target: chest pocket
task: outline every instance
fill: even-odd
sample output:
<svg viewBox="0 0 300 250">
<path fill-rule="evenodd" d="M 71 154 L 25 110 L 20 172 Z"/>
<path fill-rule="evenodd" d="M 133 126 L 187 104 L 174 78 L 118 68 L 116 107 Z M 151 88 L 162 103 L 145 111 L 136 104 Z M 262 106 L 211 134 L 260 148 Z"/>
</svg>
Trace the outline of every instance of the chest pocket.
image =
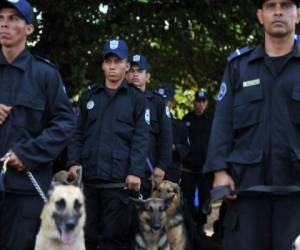
<svg viewBox="0 0 300 250">
<path fill-rule="evenodd" d="M 135 123 L 132 113 L 133 111 L 130 112 L 130 111 L 125 112 L 125 110 L 123 110 L 117 114 L 117 121 L 115 125 L 115 131 L 118 136 L 126 140 L 131 140 L 134 133 Z"/>
<path fill-rule="evenodd" d="M 290 110 L 291 121 L 295 124 L 300 124 L 300 87 L 295 87 L 292 94 L 292 101 L 291 105 Z"/>
<path fill-rule="evenodd" d="M 43 117 L 46 103 L 45 100 L 31 96 L 27 96 L 23 95 L 24 96 L 19 96 L 16 101 L 16 103 L 13 109 L 13 125 L 17 127 L 22 127 L 27 129 L 30 131 L 37 132 L 41 131 L 44 126 L 44 124 Z"/>
<path fill-rule="evenodd" d="M 264 97 L 263 96 L 263 92 L 261 86 L 253 86 L 249 87 L 243 88 L 236 92 L 235 95 L 233 105 L 233 125 L 235 129 L 245 128 L 246 127 L 251 126 L 258 123 L 262 120 L 262 113 L 263 101 Z"/>
</svg>

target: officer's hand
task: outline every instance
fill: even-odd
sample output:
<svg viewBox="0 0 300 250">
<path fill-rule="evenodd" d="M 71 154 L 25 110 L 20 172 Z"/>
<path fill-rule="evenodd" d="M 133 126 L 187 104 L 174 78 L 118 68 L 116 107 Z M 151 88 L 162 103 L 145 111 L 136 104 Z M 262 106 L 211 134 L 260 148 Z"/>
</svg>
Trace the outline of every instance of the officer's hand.
<svg viewBox="0 0 300 250">
<path fill-rule="evenodd" d="M 228 186 L 233 192 L 235 189 L 235 184 L 233 180 L 230 175 L 228 175 L 226 171 L 222 170 L 223 171 L 218 171 L 214 173 L 213 189 L 214 188 L 221 186 Z M 238 197 L 235 195 L 227 195 L 229 196 L 225 196 L 225 199 L 232 200 L 234 200 Z"/>
<path fill-rule="evenodd" d="M 3 105 L 5 104 L 0 104 L 0 125 L 2 125 L 4 123 L 8 116 L 11 110 L 11 107 L 9 106 Z"/>
<path fill-rule="evenodd" d="M 75 165 L 71 166 L 68 172 L 68 178 L 71 180 L 75 180 L 77 177 L 77 173 L 81 166 L 79 165 Z"/>
<path fill-rule="evenodd" d="M 9 166 L 14 168 L 18 171 L 24 171 L 25 169 L 25 167 L 18 157 L 14 152 L 10 151 L 9 154 L 9 159 L 8 164 Z"/>
<path fill-rule="evenodd" d="M 156 184 L 159 183 L 161 183 L 163 180 L 165 176 L 165 171 L 158 167 L 155 167 L 154 170 L 153 174 L 154 180 Z"/>
<path fill-rule="evenodd" d="M 128 189 L 131 190 L 138 192 L 140 190 L 141 186 L 141 181 L 140 177 L 139 177 L 132 175 L 128 175 L 126 179 L 126 184 Z"/>
</svg>

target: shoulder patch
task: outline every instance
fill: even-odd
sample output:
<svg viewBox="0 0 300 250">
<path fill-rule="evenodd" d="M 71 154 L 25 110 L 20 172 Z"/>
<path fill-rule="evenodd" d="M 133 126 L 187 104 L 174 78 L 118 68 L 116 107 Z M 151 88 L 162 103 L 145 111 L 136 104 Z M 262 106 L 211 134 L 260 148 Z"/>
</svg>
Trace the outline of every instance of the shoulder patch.
<svg viewBox="0 0 300 250">
<path fill-rule="evenodd" d="M 252 51 L 254 49 L 250 47 L 244 47 L 240 49 L 238 49 L 236 50 L 229 55 L 227 59 L 229 62 L 235 59 L 236 58 L 237 58 Z"/>
<path fill-rule="evenodd" d="M 49 60 L 39 56 L 35 55 L 34 54 L 35 59 L 36 59 L 49 65 L 57 69 L 57 66 L 54 64 Z"/>
</svg>

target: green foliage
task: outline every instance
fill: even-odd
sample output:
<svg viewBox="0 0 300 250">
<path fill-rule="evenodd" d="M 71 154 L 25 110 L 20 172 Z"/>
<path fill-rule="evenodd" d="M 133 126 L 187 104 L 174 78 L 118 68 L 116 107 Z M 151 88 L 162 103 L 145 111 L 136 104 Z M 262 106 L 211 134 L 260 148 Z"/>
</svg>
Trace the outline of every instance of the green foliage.
<svg viewBox="0 0 300 250">
<path fill-rule="evenodd" d="M 32 0 L 39 18 L 36 27 L 37 31 L 30 41 L 35 43 L 33 48 L 34 52 L 51 60 L 59 66 L 70 95 L 75 98 L 91 82 L 97 81 L 103 77 L 101 71 L 101 53 L 104 42 L 110 38 L 121 38 L 127 41 L 131 52 L 143 54 L 147 56 L 151 64 L 152 88 L 165 85 L 172 85 L 176 87 L 176 99 L 179 107 L 175 110 L 176 116 L 181 117 L 193 106 L 193 92 L 200 88 L 206 88 L 212 96 L 216 93 L 218 84 L 221 80 L 226 63 L 227 56 L 234 50 L 247 44 L 255 44 L 259 35 L 260 28 L 256 21 L 255 10 L 252 1 L 248 0 L 241 1 L 235 0 L 222 1 L 218 0 L 205 0 L 201 1 L 181 0 L 126 0 L 118 1 L 80 0 L 44 1 Z"/>
</svg>

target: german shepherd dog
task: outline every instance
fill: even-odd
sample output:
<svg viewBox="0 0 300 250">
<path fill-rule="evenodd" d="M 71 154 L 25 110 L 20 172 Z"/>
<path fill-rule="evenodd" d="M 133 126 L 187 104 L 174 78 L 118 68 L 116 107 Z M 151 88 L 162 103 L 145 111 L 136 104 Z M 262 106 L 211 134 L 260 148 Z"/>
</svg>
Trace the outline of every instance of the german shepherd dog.
<svg viewBox="0 0 300 250">
<path fill-rule="evenodd" d="M 172 198 L 167 199 L 153 198 L 149 198 L 145 200 L 142 200 L 131 198 L 138 210 L 138 223 L 139 225 L 135 237 L 135 250 L 170 250 L 170 247 L 167 238 L 165 227 L 167 217 L 166 215 L 166 211 Z"/>
<path fill-rule="evenodd" d="M 167 210 L 166 211 L 167 218 L 166 223 L 166 229 L 168 240 L 170 244 L 171 250 L 183 250 L 186 248 L 187 244 L 186 227 L 185 229 L 184 217 L 181 208 L 181 198 L 180 189 L 179 185 L 170 181 L 165 180 L 155 185 L 151 196 L 161 198 L 172 198 Z"/>
<path fill-rule="evenodd" d="M 53 188 L 54 189 L 49 191 L 49 198 L 42 211 L 41 216 L 41 226 L 36 238 L 35 250 L 85 250 L 83 226 L 84 227 L 86 217 L 84 203 L 84 197 L 79 187 L 71 185 L 58 185 Z"/>
</svg>

